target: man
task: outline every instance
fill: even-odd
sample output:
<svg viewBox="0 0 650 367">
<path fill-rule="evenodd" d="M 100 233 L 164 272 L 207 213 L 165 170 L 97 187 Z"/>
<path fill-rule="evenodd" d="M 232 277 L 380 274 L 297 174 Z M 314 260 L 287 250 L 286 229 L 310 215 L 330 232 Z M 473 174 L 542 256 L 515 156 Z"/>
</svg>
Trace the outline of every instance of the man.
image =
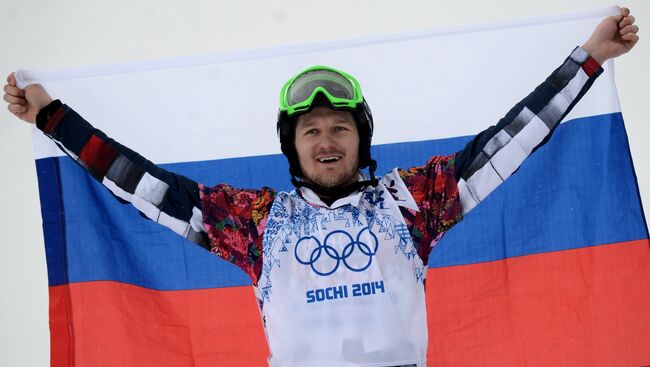
<svg viewBox="0 0 650 367">
<path fill-rule="evenodd" d="M 532 151 L 542 144 L 602 71 L 600 64 L 629 50 L 636 44 L 638 28 L 625 8 L 620 16 L 606 19 L 583 46 L 575 49 L 563 64 L 530 95 L 517 105 L 496 125 L 479 134 L 465 149 L 451 156 L 433 157 L 424 165 L 406 170 L 396 169 L 379 179 L 374 177 L 375 164 L 369 152 L 373 128 L 372 116 L 355 78 L 328 67 L 311 67 L 288 81 L 282 89 L 278 128 L 283 153 L 288 157 L 295 190 L 288 193 L 265 188 L 258 190 L 236 189 L 224 184 L 209 188 L 161 169 L 107 137 L 59 101 L 53 101 L 39 85 L 18 89 L 11 74 L 4 94 L 10 111 L 26 121 L 34 123 L 117 196 L 133 204 L 143 214 L 242 268 L 251 278 L 259 302 L 271 352 L 271 366 L 425 366 L 427 335 L 423 285 L 429 252 L 438 239 L 510 175 Z M 395 237 L 378 235 L 390 227 Z M 359 170 L 368 166 L 370 177 L 365 177 Z"/>
</svg>

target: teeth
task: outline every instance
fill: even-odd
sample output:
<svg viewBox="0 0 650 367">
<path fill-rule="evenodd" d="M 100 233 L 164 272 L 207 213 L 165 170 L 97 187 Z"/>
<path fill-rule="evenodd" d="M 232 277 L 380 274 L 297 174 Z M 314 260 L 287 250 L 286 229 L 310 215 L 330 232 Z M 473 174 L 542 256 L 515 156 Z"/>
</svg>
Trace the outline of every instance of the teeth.
<svg viewBox="0 0 650 367">
<path fill-rule="evenodd" d="M 337 161 L 341 158 L 336 156 L 330 156 L 332 157 L 327 157 L 319 158 L 318 161 L 322 163 L 327 163 Z"/>
</svg>

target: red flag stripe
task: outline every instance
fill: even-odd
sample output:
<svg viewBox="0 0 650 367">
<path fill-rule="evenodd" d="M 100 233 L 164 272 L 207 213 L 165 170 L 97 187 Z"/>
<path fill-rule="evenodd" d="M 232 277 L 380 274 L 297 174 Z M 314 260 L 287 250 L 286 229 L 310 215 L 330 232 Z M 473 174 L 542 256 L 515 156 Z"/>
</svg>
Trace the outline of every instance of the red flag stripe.
<svg viewBox="0 0 650 367">
<path fill-rule="evenodd" d="M 650 288 L 650 240 L 644 240 L 518 257 L 498 261 L 428 270 L 427 303 L 429 326 L 429 345 L 428 362 L 429 366 L 534 366 L 567 365 L 583 366 L 644 365 L 650 361 Z M 52 339 L 52 366 L 134 366 L 151 365 L 196 366 L 265 366 L 268 352 L 258 311 L 251 287 L 240 287 L 179 291 L 157 291 L 118 282 L 96 281 L 50 287 L 51 332 L 58 337 Z M 72 343 L 76 354 L 70 357 Z"/>
</svg>

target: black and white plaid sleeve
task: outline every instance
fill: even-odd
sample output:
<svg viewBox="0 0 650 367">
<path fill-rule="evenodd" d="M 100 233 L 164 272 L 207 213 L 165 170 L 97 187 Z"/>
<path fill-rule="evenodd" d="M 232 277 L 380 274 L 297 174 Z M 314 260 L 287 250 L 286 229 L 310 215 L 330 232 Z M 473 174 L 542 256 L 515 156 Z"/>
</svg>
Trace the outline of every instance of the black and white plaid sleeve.
<svg viewBox="0 0 650 367">
<path fill-rule="evenodd" d="M 130 203 L 146 217 L 171 229 L 171 230 L 206 249 L 210 249 L 203 224 L 198 184 L 186 177 L 169 172 L 155 165 L 135 152 L 114 141 L 99 130 L 95 128 L 69 107 L 56 100 L 41 110 L 37 117 L 37 127 L 49 137 L 65 152 L 122 201 Z"/>
<path fill-rule="evenodd" d="M 548 140 L 555 129 L 603 71 L 601 67 L 584 49 L 577 47 L 564 62 L 540 85 L 529 95 L 515 106 L 500 120 L 496 126 L 492 126 L 479 134 L 458 153 L 456 159 L 456 174 L 463 215 L 469 212 L 518 169 L 522 162 L 534 151 Z"/>
</svg>

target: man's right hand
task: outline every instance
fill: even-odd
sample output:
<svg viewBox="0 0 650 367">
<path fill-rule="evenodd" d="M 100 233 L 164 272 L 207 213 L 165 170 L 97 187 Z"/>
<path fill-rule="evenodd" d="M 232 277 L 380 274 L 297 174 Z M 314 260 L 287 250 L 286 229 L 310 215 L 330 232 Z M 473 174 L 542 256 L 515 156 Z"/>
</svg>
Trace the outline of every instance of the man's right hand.
<svg viewBox="0 0 650 367">
<path fill-rule="evenodd" d="M 41 85 L 37 84 L 30 85 L 22 89 L 17 87 L 16 80 L 13 71 L 7 78 L 7 83 L 4 87 L 5 94 L 3 98 L 8 104 L 8 110 L 22 120 L 31 123 L 35 123 L 38 112 L 44 107 L 51 103 L 52 99 Z"/>
</svg>

